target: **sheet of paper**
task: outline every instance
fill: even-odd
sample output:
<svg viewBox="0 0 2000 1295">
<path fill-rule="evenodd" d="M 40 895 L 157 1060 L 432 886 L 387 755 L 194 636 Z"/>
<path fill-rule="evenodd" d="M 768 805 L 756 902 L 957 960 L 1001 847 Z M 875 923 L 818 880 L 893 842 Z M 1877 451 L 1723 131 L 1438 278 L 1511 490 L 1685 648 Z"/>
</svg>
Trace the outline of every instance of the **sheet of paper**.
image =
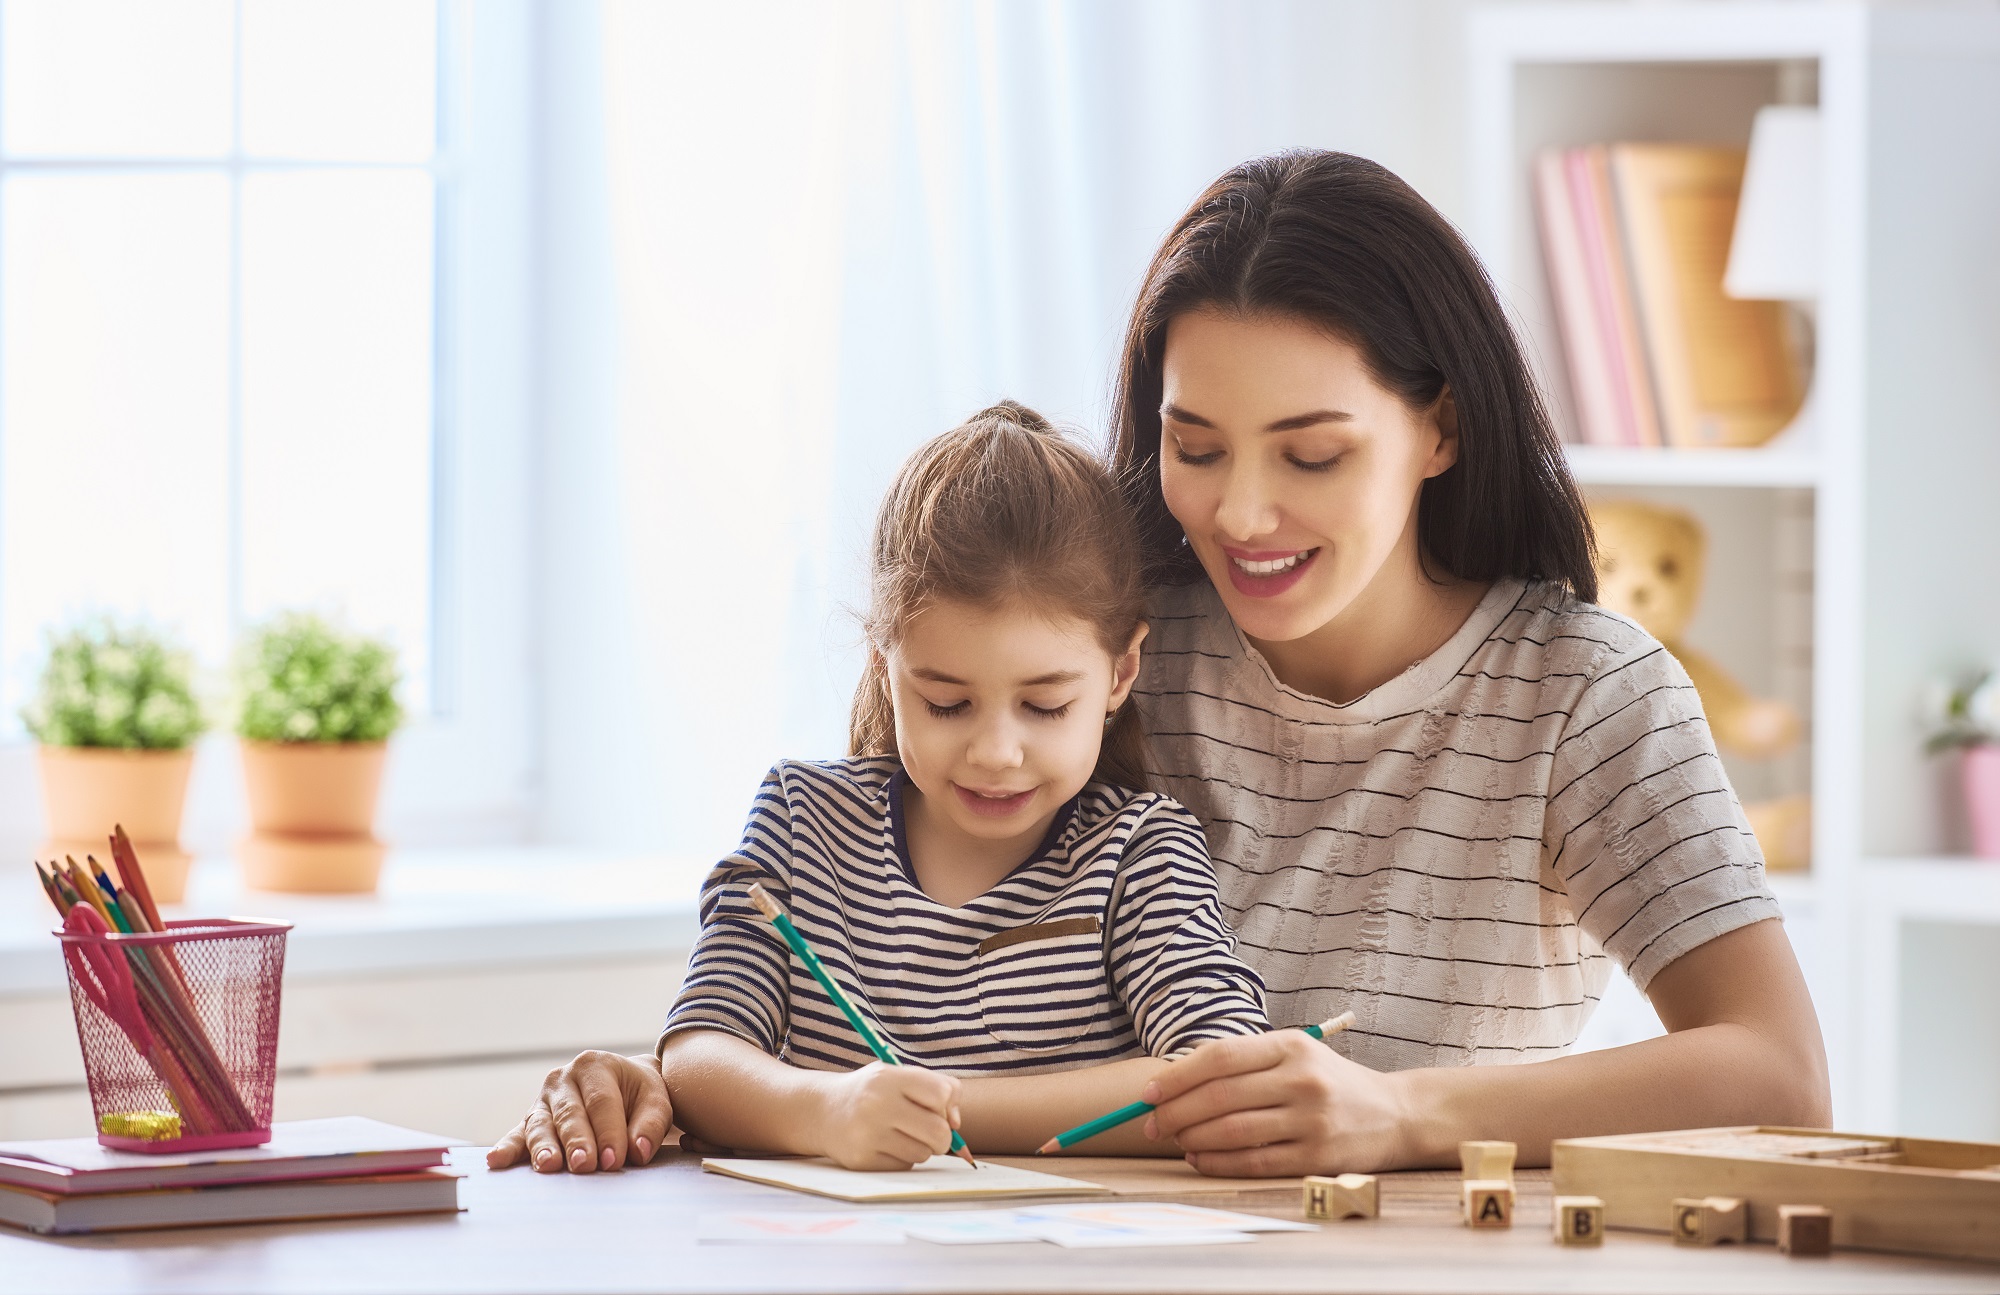
<svg viewBox="0 0 2000 1295">
<path fill-rule="evenodd" d="M 935 1199 L 991 1199 L 1028 1196 L 1105 1195 L 1109 1190 L 1098 1184 L 1025 1169 L 982 1162 L 977 1170 L 954 1157 L 939 1155 L 907 1171 L 873 1172 L 846 1170 L 825 1159 L 779 1160 L 704 1158 L 704 1170 L 765 1184 L 853 1202 L 872 1202 Z"/>
<path fill-rule="evenodd" d="M 893 1218 L 855 1214 L 813 1213 L 735 1213 L 731 1214 L 703 1214 L 697 1219 L 696 1240 L 703 1243 L 802 1244 L 902 1244 L 906 1232 Z"/>
<path fill-rule="evenodd" d="M 1061 1204 L 1025 1207 L 1012 1212 L 1017 1219 L 1052 1219 L 1079 1226 L 1147 1233 L 1171 1233 L 1189 1231 L 1224 1231 L 1245 1233 L 1310 1232 L 1320 1230 L 1316 1224 L 1176 1203 L 1125 1202 L 1109 1201 L 1069 1205 Z"/>
<path fill-rule="evenodd" d="M 1014 1212 L 1003 1210 L 978 1210 L 974 1211 L 941 1211 L 905 1214 L 892 1216 L 911 1238 L 938 1244 L 953 1245 L 1039 1242 L 1043 1237 L 1020 1222 Z"/>
<path fill-rule="evenodd" d="M 1256 1239 L 1250 1233 L 1210 1230 L 1166 1232 L 1100 1228 L 1077 1224 L 1058 1219 L 1032 1219 L 1024 1221 L 1042 1240 L 1066 1248 L 1123 1248 L 1165 1246 L 1196 1246 L 1249 1243 Z"/>
</svg>

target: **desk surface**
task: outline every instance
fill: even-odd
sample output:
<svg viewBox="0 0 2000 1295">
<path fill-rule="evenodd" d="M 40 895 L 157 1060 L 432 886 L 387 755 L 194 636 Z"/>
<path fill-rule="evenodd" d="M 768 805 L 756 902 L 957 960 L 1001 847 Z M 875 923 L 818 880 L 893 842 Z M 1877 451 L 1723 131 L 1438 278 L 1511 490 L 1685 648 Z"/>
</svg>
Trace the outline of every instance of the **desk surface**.
<svg viewBox="0 0 2000 1295">
<path fill-rule="evenodd" d="M 834 1210 L 841 1205 L 703 1173 L 693 1158 L 674 1156 L 641 1171 L 587 1177 L 485 1172 L 476 1153 L 460 1153 L 462 1214 L 442 1216 L 46 1239 L 0 1230 L 0 1287 L 9 1292 L 419 1292 L 1011 1292 L 1460 1291 L 1752 1292 L 1991 1291 L 2000 1285 L 2000 1267 L 1843 1252 L 1828 1259 L 1791 1259 L 1767 1245 L 1680 1249 L 1660 1235 L 1613 1232 L 1600 1250 L 1560 1250 L 1549 1237 L 1550 1195 L 1546 1172 L 1521 1173 L 1517 1227 L 1507 1231 L 1473 1232 L 1456 1223 L 1456 1174 L 1426 1173 L 1383 1176 L 1381 1219 L 1327 1225 L 1317 1233 L 1261 1236 L 1252 1245 L 1094 1251 L 1030 1245 L 948 1247 L 913 1241 L 894 1246 L 706 1246 L 693 1241 L 696 1215 L 718 1209 Z M 1268 1198 L 1214 1203 L 1297 1218 Z"/>
</svg>

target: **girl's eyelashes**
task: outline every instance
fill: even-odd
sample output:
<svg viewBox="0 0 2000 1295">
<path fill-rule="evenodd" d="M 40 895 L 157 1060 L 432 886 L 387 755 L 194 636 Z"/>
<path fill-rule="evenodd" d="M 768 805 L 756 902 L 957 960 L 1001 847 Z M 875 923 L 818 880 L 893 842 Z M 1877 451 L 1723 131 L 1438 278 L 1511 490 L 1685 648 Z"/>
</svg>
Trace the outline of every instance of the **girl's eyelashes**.
<svg viewBox="0 0 2000 1295">
<path fill-rule="evenodd" d="M 1340 461 L 1341 456 L 1336 454 L 1320 460 L 1303 460 L 1295 456 L 1287 454 L 1287 461 L 1300 470 L 1311 472 L 1324 472 L 1329 470 Z"/>
<path fill-rule="evenodd" d="M 949 719 L 965 713 L 970 704 L 969 700 L 962 700 L 946 707 L 924 699 L 924 705 L 931 716 L 938 719 Z M 1037 706 L 1023 701 L 1024 708 L 1031 714 L 1039 718 L 1058 720 L 1069 714 L 1072 703 L 1066 702 L 1054 708 Z"/>
<path fill-rule="evenodd" d="M 969 706 L 969 701 L 962 700 L 949 706 L 942 706 L 925 699 L 925 705 L 930 714 L 936 718 L 943 719 L 950 718 L 963 713 Z"/>
<path fill-rule="evenodd" d="M 1067 715 L 1071 708 L 1072 703 L 1066 702 L 1059 706 L 1052 708 L 1044 708 L 1026 702 L 1022 703 L 1029 712 L 1039 717 L 1057 721 Z"/>
</svg>

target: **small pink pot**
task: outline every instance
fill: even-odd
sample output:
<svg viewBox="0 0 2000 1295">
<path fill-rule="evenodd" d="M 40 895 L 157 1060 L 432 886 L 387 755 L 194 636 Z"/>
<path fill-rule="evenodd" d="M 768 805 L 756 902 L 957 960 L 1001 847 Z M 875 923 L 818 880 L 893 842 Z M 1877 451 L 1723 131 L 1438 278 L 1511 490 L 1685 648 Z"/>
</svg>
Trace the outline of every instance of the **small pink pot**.
<svg viewBox="0 0 2000 1295">
<path fill-rule="evenodd" d="M 2000 744 L 1982 744 L 1965 748 L 1962 753 L 1962 772 L 1964 792 L 1970 822 L 1974 855 L 1986 859 L 2000 859 Z"/>
</svg>

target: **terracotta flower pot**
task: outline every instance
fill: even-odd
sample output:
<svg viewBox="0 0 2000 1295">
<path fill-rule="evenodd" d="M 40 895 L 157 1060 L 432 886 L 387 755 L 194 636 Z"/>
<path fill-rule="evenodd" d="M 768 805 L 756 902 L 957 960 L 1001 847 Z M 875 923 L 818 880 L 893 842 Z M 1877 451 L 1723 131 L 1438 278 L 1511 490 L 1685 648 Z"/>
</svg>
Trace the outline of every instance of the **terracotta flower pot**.
<svg viewBox="0 0 2000 1295">
<path fill-rule="evenodd" d="M 353 893 L 375 890 L 387 849 L 372 833 L 386 756 L 386 743 L 274 743 L 242 741 L 241 750 L 253 830 L 239 850 L 246 884 L 254 889 L 290 892 Z"/>
<path fill-rule="evenodd" d="M 2000 859 L 2000 745 L 1984 744 L 1964 748 L 1961 768 L 1965 798 L 1972 831 L 1973 853 L 1979 858 Z"/>
<path fill-rule="evenodd" d="M 369 836 L 372 832 L 386 755 L 386 743 L 274 743 L 243 741 L 241 748 L 253 830 L 259 834 Z"/>
<path fill-rule="evenodd" d="M 94 851 L 101 851 L 114 826 L 121 823 L 134 842 L 177 842 L 193 756 L 192 750 L 141 750 L 40 746 L 38 752 L 49 834 L 52 838 L 96 841 Z"/>
<path fill-rule="evenodd" d="M 96 856 L 101 863 L 108 863 L 108 840 L 115 826 L 122 825 L 131 839 L 156 902 L 173 905 L 183 898 L 192 858 L 179 848 L 178 837 L 193 758 L 193 749 L 149 750 L 40 746 L 38 754 L 49 838 L 42 851 L 49 858 Z"/>
</svg>

